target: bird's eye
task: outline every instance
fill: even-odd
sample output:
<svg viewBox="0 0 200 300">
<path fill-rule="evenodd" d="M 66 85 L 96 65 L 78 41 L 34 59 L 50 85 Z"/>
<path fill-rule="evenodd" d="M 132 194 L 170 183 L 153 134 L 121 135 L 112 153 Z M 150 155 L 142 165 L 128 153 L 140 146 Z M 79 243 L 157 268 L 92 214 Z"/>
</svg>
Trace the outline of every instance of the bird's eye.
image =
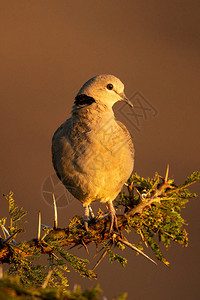
<svg viewBox="0 0 200 300">
<path fill-rule="evenodd" d="M 113 85 L 112 84 L 108 84 L 107 87 L 108 90 L 112 90 L 113 89 Z"/>
</svg>

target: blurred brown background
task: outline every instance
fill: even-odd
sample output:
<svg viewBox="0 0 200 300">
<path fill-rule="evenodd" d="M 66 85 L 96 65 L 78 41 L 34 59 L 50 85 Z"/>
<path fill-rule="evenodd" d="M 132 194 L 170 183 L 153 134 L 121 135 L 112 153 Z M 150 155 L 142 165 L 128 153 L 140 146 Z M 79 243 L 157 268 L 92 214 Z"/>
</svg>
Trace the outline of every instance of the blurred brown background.
<svg viewBox="0 0 200 300">
<path fill-rule="evenodd" d="M 54 172 L 51 162 L 50 144 L 53 131 L 69 116 L 75 94 L 86 80 L 98 74 L 107 73 L 118 76 L 124 83 L 127 96 L 132 97 L 137 91 L 140 98 L 131 97 L 137 103 L 143 96 L 152 109 L 145 115 L 141 113 L 137 125 L 139 130 L 135 128 L 136 117 L 120 104 L 116 104 L 114 108 L 118 119 L 126 124 L 133 137 L 136 150 L 135 170 L 142 176 L 152 176 L 156 170 L 163 175 L 168 162 L 170 166 L 170 176 L 175 177 L 177 185 L 181 183 L 190 173 L 199 168 L 200 164 L 199 113 L 200 55 L 200 1 L 69 1 L 65 0 L 55 1 L 17 1 L 0 1 L 0 99 L 1 145 L 0 149 L 1 165 L 1 180 L 0 191 L 1 195 L 12 190 L 19 206 L 23 206 L 28 212 L 27 232 L 23 236 L 24 240 L 36 236 L 38 210 L 42 211 L 42 223 L 53 225 L 53 211 L 41 190 L 49 191 L 49 180 Z M 156 267 L 142 257 L 137 257 L 129 250 L 125 251 L 124 256 L 128 257 L 128 266 L 124 269 L 116 263 L 108 266 L 107 259 L 97 268 L 98 280 L 107 298 L 128 291 L 128 299 L 197 299 L 199 291 L 199 199 L 192 199 L 182 214 L 189 225 L 189 247 L 185 249 L 174 244 L 166 254 L 171 263 L 171 270 L 159 263 Z M 78 201 L 73 201 L 68 205 L 68 194 L 65 199 L 61 199 L 59 212 L 59 225 L 64 227 L 74 215 L 83 213 L 81 205 Z M 71 272 L 69 275 L 70 287 L 75 283 L 81 284 L 83 288 L 96 285 L 96 281 L 88 281 Z M 5 199 L 1 198 L 1 209 L 0 218 L 7 215 L 8 206 Z M 76 251 L 72 252 L 87 258 L 85 251 Z M 200 194 L 200 187 L 197 183 L 192 190 Z M 64 193 L 61 187 L 57 186 L 57 193 Z"/>
</svg>

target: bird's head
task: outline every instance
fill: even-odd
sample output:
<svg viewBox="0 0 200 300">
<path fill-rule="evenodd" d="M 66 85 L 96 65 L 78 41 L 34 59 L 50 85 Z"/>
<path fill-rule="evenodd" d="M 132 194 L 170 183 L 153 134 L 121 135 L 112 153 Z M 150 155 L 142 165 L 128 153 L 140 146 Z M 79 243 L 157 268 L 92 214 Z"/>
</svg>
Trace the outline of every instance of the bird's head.
<svg viewBox="0 0 200 300">
<path fill-rule="evenodd" d="M 125 96 L 124 91 L 124 84 L 116 77 L 112 75 L 99 75 L 92 78 L 85 83 L 81 88 L 78 93 L 76 97 L 76 99 L 80 98 L 82 95 L 86 95 L 90 100 L 92 99 L 97 103 L 105 105 L 109 108 L 113 108 L 112 107 L 116 102 L 120 101 L 124 101 L 128 103 L 132 108 L 134 106 L 133 105 L 127 97 Z"/>
</svg>

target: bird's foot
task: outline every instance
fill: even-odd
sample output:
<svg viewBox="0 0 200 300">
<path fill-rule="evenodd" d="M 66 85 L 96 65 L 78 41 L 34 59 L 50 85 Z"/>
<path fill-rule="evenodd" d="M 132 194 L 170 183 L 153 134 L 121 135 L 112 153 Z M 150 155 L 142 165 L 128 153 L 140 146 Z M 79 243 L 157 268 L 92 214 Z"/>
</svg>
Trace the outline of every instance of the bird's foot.
<svg viewBox="0 0 200 300">
<path fill-rule="evenodd" d="M 111 223 L 109 232 L 110 234 L 113 230 L 113 226 L 116 230 L 117 231 L 119 231 L 117 220 L 116 212 L 114 207 L 112 201 L 108 201 L 107 205 L 110 212 Z"/>
<path fill-rule="evenodd" d="M 84 226 L 86 231 L 88 231 L 88 220 L 85 220 L 84 218 Z"/>
<path fill-rule="evenodd" d="M 89 206 L 89 213 L 94 220 L 95 216 L 92 209 L 90 205 Z"/>
<path fill-rule="evenodd" d="M 93 218 L 94 220 L 95 216 L 90 205 L 85 205 L 84 208 L 84 219 L 83 219 L 85 230 L 88 231 L 89 216 L 91 216 L 92 220 Z"/>
<path fill-rule="evenodd" d="M 117 231 L 119 231 L 117 220 L 117 217 L 115 211 L 114 213 L 110 212 L 111 222 L 109 233 L 111 233 L 113 230 L 114 227 L 116 230 Z"/>
<path fill-rule="evenodd" d="M 85 230 L 88 231 L 88 227 L 89 217 L 89 205 L 85 205 L 84 208 L 84 219 L 83 219 Z"/>
</svg>

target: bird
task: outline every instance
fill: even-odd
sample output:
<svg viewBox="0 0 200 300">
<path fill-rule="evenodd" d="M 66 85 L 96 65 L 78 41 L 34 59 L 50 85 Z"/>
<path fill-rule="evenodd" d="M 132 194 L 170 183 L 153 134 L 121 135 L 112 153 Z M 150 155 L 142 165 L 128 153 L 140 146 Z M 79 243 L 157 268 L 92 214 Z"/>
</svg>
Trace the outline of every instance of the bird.
<svg viewBox="0 0 200 300">
<path fill-rule="evenodd" d="M 105 203 L 110 215 L 110 233 L 115 229 L 118 231 L 117 217 L 113 202 L 132 173 L 134 165 L 134 148 L 131 136 L 125 125 L 115 119 L 113 108 L 114 104 L 119 101 L 124 101 L 133 108 L 133 104 L 126 96 L 124 92 L 124 84 L 118 78 L 113 75 L 104 74 L 95 76 L 86 82 L 80 89 L 75 98 L 72 108 L 71 115 L 55 132 L 52 139 L 52 162 L 57 175 L 69 192 L 78 200 L 82 203 L 84 210 L 84 225 L 87 232 L 91 207 L 91 203 L 98 201 Z"/>
</svg>

